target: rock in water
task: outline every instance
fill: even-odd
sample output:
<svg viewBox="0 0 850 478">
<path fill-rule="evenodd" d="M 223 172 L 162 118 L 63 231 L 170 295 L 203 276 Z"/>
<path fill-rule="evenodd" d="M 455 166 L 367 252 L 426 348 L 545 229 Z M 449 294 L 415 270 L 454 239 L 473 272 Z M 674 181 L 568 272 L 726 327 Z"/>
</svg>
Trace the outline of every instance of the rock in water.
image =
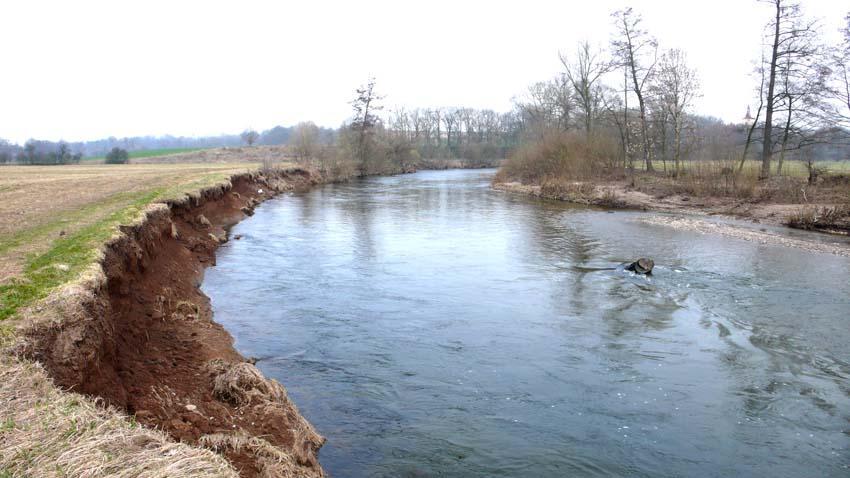
<svg viewBox="0 0 850 478">
<path fill-rule="evenodd" d="M 650 275 L 654 267 L 654 260 L 647 258 L 640 258 L 628 265 L 625 269 L 636 273 L 641 274 Z"/>
</svg>

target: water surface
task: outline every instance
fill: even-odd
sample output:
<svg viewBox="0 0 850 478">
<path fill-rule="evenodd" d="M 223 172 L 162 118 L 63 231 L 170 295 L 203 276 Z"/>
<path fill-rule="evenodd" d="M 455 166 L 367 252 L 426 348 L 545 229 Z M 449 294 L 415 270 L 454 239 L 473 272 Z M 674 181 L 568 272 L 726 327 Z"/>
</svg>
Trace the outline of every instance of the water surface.
<svg viewBox="0 0 850 478">
<path fill-rule="evenodd" d="M 213 302 L 215 316 L 233 335 L 242 354 L 258 357 L 261 370 L 284 383 L 301 411 L 329 441 L 319 454 L 323 467 L 335 477 L 398 476 L 848 476 L 850 467 L 850 259 L 641 223 L 641 213 L 608 212 L 501 193 L 488 188 L 492 172 L 456 170 L 371 179 L 323 187 L 269 201 L 231 231 L 244 237 L 219 249 L 218 266 L 207 271 L 203 287 Z M 649 279 L 609 269 L 640 255 L 656 259 L 656 274 Z"/>
</svg>

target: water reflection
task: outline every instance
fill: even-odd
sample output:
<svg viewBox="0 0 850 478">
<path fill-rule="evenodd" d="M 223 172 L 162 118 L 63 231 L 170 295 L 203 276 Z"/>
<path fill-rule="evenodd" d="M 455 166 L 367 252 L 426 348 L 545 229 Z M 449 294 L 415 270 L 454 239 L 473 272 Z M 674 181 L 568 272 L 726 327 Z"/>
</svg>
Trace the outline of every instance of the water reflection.
<svg viewBox="0 0 850 478">
<path fill-rule="evenodd" d="M 226 244 L 204 283 L 218 320 L 232 332 L 242 352 L 263 358 L 258 366 L 283 382 L 304 413 L 329 439 L 320 461 L 334 476 L 847 476 L 850 438 L 849 342 L 850 260 L 641 223 L 639 213 L 606 212 L 490 191 L 488 172 L 446 171 L 373 179 L 321 188 L 266 203 L 233 231 L 246 237 Z M 658 265 L 651 279 L 625 273 L 616 266 L 637 256 L 654 256 Z"/>
</svg>

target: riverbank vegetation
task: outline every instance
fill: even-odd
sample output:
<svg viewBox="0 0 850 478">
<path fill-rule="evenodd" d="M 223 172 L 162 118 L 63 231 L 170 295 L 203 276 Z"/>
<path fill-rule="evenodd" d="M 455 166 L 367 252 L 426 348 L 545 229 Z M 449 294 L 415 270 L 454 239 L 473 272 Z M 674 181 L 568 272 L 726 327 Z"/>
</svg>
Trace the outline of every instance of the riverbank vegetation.
<svg viewBox="0 0 850 478">
<path fill-rule="evenodd" d="M 456 167 L 495 167 L 514 148 L 518 141 L 520 126 L 514 113 L 499 114 L 492 110 L 478 110 L 471 108 L 396 108 L 384 115 L 384 96 L 379 93 L 375 79 L 371 77 L 367 83 L 357 89 L 351 102 L 353 115 L 332 137 L 324 136 L 313 122 L 301 123 L 294 128 L 290 143 L 295 159 L 317 168 L 328 177 L 339 179 L 380 174 L 393 174 L 413 171 L 417 169 L 442 169 Z"/>
<path fill-rule="evenodd" d="M 643 25 L 640 13 L 630 8 L 611 14 L 615 32 L 606 48 L 584 42 L 560 55 L 561 73 L 552 80 L 534 84 L 516 106 L 520 126 L 519 144 L 496 176 L 496 182 L 539 186 L 542 195 L 562 198 L 564 190 L 575 191 L 577 181 L 599 186 L 618 184 L 622 189 L 639 191 L 659 197 L 675 195 L 720 198 L 735 201 L 787 203 L 811 206 L 794 217 L 815 217 L 839 220 L 850 201 L 850 73 L 850 12 L 838 44 L 828 44 L 820 32 L 818 22 L 808 18 L 799 3 L 783 0 L 766 1 L 763 51 L 753 74 L 754 102 L 740 122 L 728 123 L 693 113 L 693 102 L 700 94 L 699 74 L 681 50 L 663 48 Z M 803 222 L 789 217 L 789 225 Z M 829 208 L 830 214 L 814 213 Z"/>
</svg>

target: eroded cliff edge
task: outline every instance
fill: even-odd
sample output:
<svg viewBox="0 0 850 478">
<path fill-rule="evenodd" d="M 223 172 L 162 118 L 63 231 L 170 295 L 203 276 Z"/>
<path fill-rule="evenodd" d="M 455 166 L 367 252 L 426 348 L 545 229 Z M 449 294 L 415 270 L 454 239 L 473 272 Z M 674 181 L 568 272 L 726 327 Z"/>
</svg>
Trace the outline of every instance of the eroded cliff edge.
<svg viewBox="0 0 850 478">
<path fill-rule="evenodd" d="M 68 285 L 26 313 L 13 350 L 21 359 L 40 363 L 60 389 L 102 401 L 148 428 L 160 429 L 179 442 L 210 449 L 224 455 L 240 476 L 324 476 L 316 455 L 324 440 L 301 415 L 280 383 L 268 379 L 234 349 L 231 336 L 213 320 L 209 299 L 198 289 L 204 268 L 215 263 L 215 250 L 226 239 L 226 228 L 251 214 L 255 205 L 283 191 L 310 187 L 321 180 L 315 172 L 301 169 L 239 174 L 223 185 L 206 189 L 183 200 L 150 206 L 137 223 L 121 227 L 121 232 L 104 246 L 102 257 L 92 271 L 75 284 Z"/>
</svg>

